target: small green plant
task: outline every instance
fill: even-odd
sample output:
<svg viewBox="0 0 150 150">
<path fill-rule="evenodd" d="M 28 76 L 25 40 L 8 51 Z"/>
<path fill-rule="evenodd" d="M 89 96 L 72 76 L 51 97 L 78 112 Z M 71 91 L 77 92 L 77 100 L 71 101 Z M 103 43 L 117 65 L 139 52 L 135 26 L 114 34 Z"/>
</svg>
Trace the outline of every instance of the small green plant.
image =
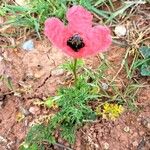
<svg viewBox="0 0 150 150">
<path fill-rule="evenodd" d="M 25 142 L 21 147 L 25 149 L 31 149 L 31 147 L 35 146 L 39 148 L 39 150 L 41 146 L 43 141 L 47 141 L 50 143 L 54 143 L 56 142 L 54 136 L 54 134 L 56 130 L 60 130 L 61 134 L 61 137 L 66 140 L 70 143 L 74 143 L 75 141 L 76 130 L 82 125 L 83 125 L 84 121 L 89 120 L 94 120 L 96 117 L 94 110 L 92 110 L 88 104 L 89 101 L 94 100 L 98 98 L 98 94 L 91 94 L 91 92 L 92 86 L 85 81 L 84 78 L 79 77 L 77 82 L 75 86 L 68 88 L 63 88 L 59 89 L 57 98 L 55 102 L 57 103 L 59 110 L 59 112 L 54 115 L 47 125 L 44 125 L 43 123 L 36 125 L 33 126 L 30 130 L 26 138 Z"/>
<path fill-rule="evenodd" d="M 150 47 L 146 46 L 143 46 L 139 49 L 141 54 L 143 58 L 144 59 L 140 59 L 135 62 L 134 67 L 135 68 L 139 68 L 140 70 L 141 75 L 144 76 L 150 76 Z"/>
</svg>

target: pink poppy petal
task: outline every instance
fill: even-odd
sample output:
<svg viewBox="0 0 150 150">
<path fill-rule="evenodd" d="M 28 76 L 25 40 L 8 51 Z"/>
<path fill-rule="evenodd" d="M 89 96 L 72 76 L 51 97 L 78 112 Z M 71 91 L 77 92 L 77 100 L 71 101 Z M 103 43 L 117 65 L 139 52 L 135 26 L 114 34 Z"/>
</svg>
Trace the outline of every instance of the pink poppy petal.
<svg viewBox="0 0 150 150">
<path fill-rule="evenodd" d="M 97 46 L 100 50 L 102 52 L 107 51 L 108 47 L 111 45 L 112 41 L 111 34 L 110 33 L 110 29 L 107 27 L 102 26 L 98 26 L 94 28 L 94 29 L 97 34 L 96 33 L 98 39 L 99 37 L 100 41 L 101 42 L 96 43 L 98 44 L 94 46 Z"/>
<path fill-rule="evenodd" d="M 65 28 L 63 23 L 58 19 L 53 17 L 54 18 L 48 18 L 45 22 L 45 26 L 44 33 L 53 44 L 59 48 L 63 48 L 63 40 Z"/>
<path fill-rule="evenodd" d="M 109 28 L 108 27 L 100 26 L 95 26 L 97 27 L 93 27 L 91 31 L 92 32 L 88 32 L 88 35 L 87 35 L 89 39 L 89 41 L 93 50 L 92 50 L 91 54 L 93 53 L 102 52 L 106 51 L 109 46 L 110 46 L 112 41 Z"/>
<path fill-rule="evenodd" d="M 92 14 L 81 6 L 74 6 L 70 8 L 67 13 L 67 19 L 69 23 L 68 25 L 72 27 L 72 28 L 81 29 L 81 28 L 83 29 L 87 28 L 92 27 L 92 21 L 93 17 Z"/>
</svg>

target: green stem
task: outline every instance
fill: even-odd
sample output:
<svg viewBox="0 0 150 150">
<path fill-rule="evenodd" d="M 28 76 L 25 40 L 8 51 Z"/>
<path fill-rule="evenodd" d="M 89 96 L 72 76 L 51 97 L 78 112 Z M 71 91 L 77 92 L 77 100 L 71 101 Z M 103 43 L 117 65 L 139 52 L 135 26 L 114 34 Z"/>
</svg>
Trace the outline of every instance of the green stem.
<svg viewBox="0 0 150 150">
<path fill-rule="evenodd" d="M 73 68 L 74 80 L 75 85 L 77 81 L 77 71 L 76 73 L 77 69 L 77 59 L 75 57 L 74 62 Z"/>
</svg>

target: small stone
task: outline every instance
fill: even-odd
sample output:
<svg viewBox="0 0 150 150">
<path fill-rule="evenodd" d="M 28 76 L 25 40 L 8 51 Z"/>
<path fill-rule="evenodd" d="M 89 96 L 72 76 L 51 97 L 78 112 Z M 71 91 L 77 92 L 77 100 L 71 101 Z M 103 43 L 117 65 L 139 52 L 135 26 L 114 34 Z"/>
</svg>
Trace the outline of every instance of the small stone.
<svg viewBox="0 0 150 150">
<path fill-rule="evenodd" d="M 102 85 L 102 89 L 104 90 L 108 90 L 108 85 L 109 84 L 105 83 L 100 84 Z"/>
<path fill-rule="evenodd" d="M 29 111 L 21 106 L 19 108 L 21 113 L 26 116 L 27 116 L 31 113 Z"/>
<path fill-rule="evenodd" d="M 94 145 L 96 149 L 97 150 L 99 150 L 99 145 L 95 143 Z"/>
<path fill-rule="evenodd" d="M 64 70 L 62 68 L 59 68 L 52 70 L 51 75 L 54 76 L 62 76 L 64 74 Z"/>
<path fill-rule="evenodd" d="M 34 115 L 37 114 L 37 115 L 40 114 L 40 108 L 36 106 L 31 107 L 29 108 L 29 112 Z"/>
<path fill-rule="evenodd" d="M 135 147 L 136 147 L 140 144 L 136 141 L 135 141 L 131 144 Z"/>
<path fill-rule="evenodd" d="M 148 129 L 150 129 L 150 123 L 148 123 L 147 126 Z"/>
<path fill-rule="evenodd" d="M 41 70 L 41 71 L 36 72 L 34 75 L 35 79 L 36 77 L 37 79 L 42 77 L 45 73 L 45 72 Z"/>
<path fill-rule="evenodd" d="M 23 49 L 27 51 L 32 51 L 34 49 L 34 45 L 33 40 L 29 40 L 25 42 L 24 42 L 22 46 Z"/>
<path fill-rule="evenodd" d="M 3 101 L 0 101 L 0 109 L 2 109 Z"/>
<path fill-rule="evenodd" d="M 136 132 L 135 131 L 132 135 L 132 137 L 138 138 L 136 137 L 138 137 L 138 133 Z"/>
<path fill-rule="evenodd" d="M 109 149 L 109 145 L 106 141 L 104 144 L 104 150 L 108 150 Z"/>
<path fill-rule="evenodd" d="M 0 143 L 7 143 L 7 139 L 3 138 L 5 137 L 0 136 Z"/>
<path fill-rule="evenodd" d="M 10 141 L 7 145 L 8 150 L 9 149 L 13 149 L 11 148 L 15 145 L 15 141 Z"/>
<path fill-rule="evenodd" d="M 4 57 L 0 56 L 0 62 L 4 59 L 2 58 Z"/>
<path fill-rule="evenodd" d="M 120 37 L 123 36 L 125 36 L 127 31 L 124 25 L 119 25 L 115 27 L 115 34 Z"/>
<path fill-rule="evenodd" d="M 24 123 L 24 124 L 26 128 L 29 124 L 28 120 L 25 120 Z"/>
<path fill-rule="evenodd" d="M 141 122 L 141 119 L 143 118 L 139 117 L 137 119 L 138 122 Z"/>
<path fill-rule="evenodd" d="M 142 120 L 142 125 L 146 128 L 150 130 L 150 118 L 146 118 Z"/>
<path fill-rule="evenodd" d="M 60 143 L 64 143 L 63 142 L 62 138 L 58 138 L 58 142 Z"/>
<path fill-rule="evenodd" d="M 123 130 L 128 133 L 129 131 L 130 133 L 130 129 L 129 126 L 126 126 Z"/>
<path fill-rule="evenodd" d="M 143 136 L 145 132 L 144 131 L 140 131 L 139 134 L 141 136 Z"/>
<path fill-rule="evenodd" d="M 21 97 L 21 93 L 17 92 L 14 92 L 14 96 L 19 97 Z"/>
</svg>

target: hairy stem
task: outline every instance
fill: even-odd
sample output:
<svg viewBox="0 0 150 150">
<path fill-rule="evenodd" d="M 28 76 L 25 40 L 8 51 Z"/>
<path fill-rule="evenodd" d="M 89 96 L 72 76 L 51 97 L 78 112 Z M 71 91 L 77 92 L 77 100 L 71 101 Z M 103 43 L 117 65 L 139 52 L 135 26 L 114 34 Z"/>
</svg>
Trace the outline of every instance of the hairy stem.
<svg viewBox="0 0 150 150">
<path fill-rule="evenodd" d="M 73 67 L 74 80 L 75 85 L 77 81 L 77 71 L 76 73 L 77 69 L 77 59 L 75 57 Z"/>
</svg>

